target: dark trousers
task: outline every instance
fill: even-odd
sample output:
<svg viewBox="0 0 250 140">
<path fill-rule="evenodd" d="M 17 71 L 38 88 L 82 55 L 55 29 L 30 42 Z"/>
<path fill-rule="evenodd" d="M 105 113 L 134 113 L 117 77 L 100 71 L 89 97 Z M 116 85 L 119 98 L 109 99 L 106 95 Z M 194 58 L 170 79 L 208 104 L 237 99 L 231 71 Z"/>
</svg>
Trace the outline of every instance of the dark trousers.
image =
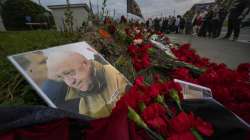
<svg viewBox="0 0 250 140">
<path fill-rule="evenodd" d="M 218 26 L 217 35 L 216 37 L 219 37 L 221 34 L 222 28 L 224 23 L 224 19 L 220 19 L 219 22 Z"/>
<path fill-rule="evenodd" d="M 201 27 L 198 33 L 198 36 L 202 37 L 206 37 L 207 29 L 207 25 L 208 25 L 206 21 L 205 21 Z"/>
<path fill-rule="evenodd" d="M 185 34 L 192 34 L 192 27 L 193 29 L 192 24 L 193 23 L 189 22 L 187 24 L 186 22 L 185 29 Z"/>
<path fill-rule="evenodd" d="M 199 31 L 198 36 L 205 37 L 207 36 L 207 32 L 209 37 L 211 37 L 212 30 L 211 21 L 205 20 L 207 21 L 204 21 Z"/>
<path fill-rule="evenodd" d="M 175 26 L 175 32 L 178 33 L 179 33 L 179 28 L 180 30 L 179 26 Z"/>
<path fill-rule="evenodd" d="M 215 38 L 218 36 L 219 24 L 219 20 L 212 20 L 212 37 Z"/>
<path fill-rule="evenodd" d="M 231 37 L 231 35 L 234 31 L 234 38 L 238 38 L 240 33 L 240 20 L 235 18 L 236 19 L 229 19 L 228 22 L 228 30 L 226 35 L 225 38 L 227 38 Z"/>
</svg>

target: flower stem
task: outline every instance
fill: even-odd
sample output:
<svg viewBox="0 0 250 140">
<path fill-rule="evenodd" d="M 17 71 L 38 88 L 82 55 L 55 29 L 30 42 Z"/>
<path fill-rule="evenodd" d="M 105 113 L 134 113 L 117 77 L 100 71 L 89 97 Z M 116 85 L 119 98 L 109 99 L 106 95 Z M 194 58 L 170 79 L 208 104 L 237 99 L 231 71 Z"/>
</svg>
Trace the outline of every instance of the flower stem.
<svg viewBox="0 0 250 140">
<path fill-rule="evenodd" d="M 180 111 L 183 111 L 180 100 L 178 93 L 176 90 L 172 90 L 170 93 L 170 95 L 172 98 L 176 103 Z"/>
<path fill-rule="evenodd" d="M 172 111 L 171 111 L 166 103 L 163 103 L 163 105 L 166 109 L 169 117 L 172 118 L 173 118 L 173 114 Z"/>
<path fill-rule="evenodd" d="M 197 140 L 203 140 L 202 136 L 193 128 L 192 127 L 191 131 L 194 136 L 195 136 Z"/>
<path fill-rule="evenodd" d="M 172 118 L 173 116 L 173 114 L 169 108 L 165 101 L 165 97 L 162 95 L 158 95 L 155 99 L 156 102 L 164 106 L 164 107 L 167 111 L 169 117 Z"/>
<path fill-rule="evenodd" d="M 154 140 L 164 140 L 164 138 L 160 135 L 156 133 L 152 130 L 149 128 L 145 128 L 145 129 L 152 137 L 157 138 Z"/>
<path fill-rule="evenodd" d="M 132 108 L 129 106 L 128 107 L 128 118 L 136 123 L 139 127 L 147 129 L 148 128 L 147 124 L 143 121 L 139 114 Z"/>
</svg>

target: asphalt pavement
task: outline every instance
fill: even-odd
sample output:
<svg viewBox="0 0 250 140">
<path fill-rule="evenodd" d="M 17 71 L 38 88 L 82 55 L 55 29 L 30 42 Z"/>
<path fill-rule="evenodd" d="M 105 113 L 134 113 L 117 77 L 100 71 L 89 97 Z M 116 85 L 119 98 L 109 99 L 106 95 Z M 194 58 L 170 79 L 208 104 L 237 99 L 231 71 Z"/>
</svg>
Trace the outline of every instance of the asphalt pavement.
<svg viewBox="0 0 250 140">
<path fill-rule="evenodd" d="M 195 49 L 200 56 L 205 57 L 211 59 L 212 62 L 221 63 L 225 63 L 228 67 L 233 69 L 237 68 L 238 65 L 242 63 L 250 63 L 250 29 L 249 28 L 242 30 L 242 31 L 238 41 L 224 40 L 220 39 L 202 38 L 190 35 L 172 34 L 167 35 L 173 40 L 175 40 L 179 42 L 183 42 L 183 43 L 187 42 L 192 44 L 192 48 Z M 221 33 L 225 35 L 225 32 Z"/>
</svg>

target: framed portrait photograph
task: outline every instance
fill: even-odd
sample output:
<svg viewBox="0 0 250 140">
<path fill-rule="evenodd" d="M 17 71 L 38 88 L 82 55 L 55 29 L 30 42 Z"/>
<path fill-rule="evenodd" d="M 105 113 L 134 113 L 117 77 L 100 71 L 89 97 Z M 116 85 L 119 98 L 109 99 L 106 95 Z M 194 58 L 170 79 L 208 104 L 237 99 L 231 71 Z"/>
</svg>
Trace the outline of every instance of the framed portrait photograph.
<svg viewBox="0 0 250 140">
<path fill-rule="evenodd" d="M 126 87 L 131 83 L 116 69 L 108 62 L 98 52 L 85 42 L 78 42 L 41 50 L 34 51 L 10 56 L 8 58 L 12 63 L 20 72 L 50 107 L 63 109 L 68 111 L 82 114 L 94 118 L 100 118 L 109 116 L 116 102 L 125 92 Z"/>
</svg>

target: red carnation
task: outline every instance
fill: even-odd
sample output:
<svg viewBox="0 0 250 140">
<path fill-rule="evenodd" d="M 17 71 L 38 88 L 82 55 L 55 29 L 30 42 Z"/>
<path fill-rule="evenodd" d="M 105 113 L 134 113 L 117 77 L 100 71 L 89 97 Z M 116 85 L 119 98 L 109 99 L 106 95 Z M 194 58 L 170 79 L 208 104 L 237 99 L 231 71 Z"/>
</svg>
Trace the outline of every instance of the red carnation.
<svg viewBox="0 0 250 140">
<path fill-rule="evenodd" d="M 181 93 L 182 89 L 182 87 L 177 83 L 173 81 L 169 81 L 165 83 L 164 83 L 163 87 L 163 91 L 162 92 L 166 95 L 164 96 L 169 96 L 169 94 L 167 94 L 173 90 L 176 90 L 178 93 L 179 99 L 182 100 L 183 100 L 183 94 Z"/>
<path fill-rule="evenodd" d="M 149 88 L 149 92 L 150 96 L 154 98 L 155 97 L 157 97 L 160 93 L 162 89 L 162 87 L 163 87 L 161 83 L 155 83 L 151 84 L 151 86 Z"/>
<path fill-rule="evenodd" d="M 135 85 L 140 85 L 140 86 L 144 85 L 144 77 L 142 76 L 137 76 L 135 80 Z"/>
<path fill-rule="evenodd" d="M 143 39 L 143 35 L 140 33 L 139 33 L 135 35 L 134 39 Z"/>
<path fill-rule="evenodd" d="M 131 55 L 135 55 L 137 51 L 137 49 L 135 45 L 131 45 L 129 46 L 128 47 L 128 51 L 130 54 Z"/>
<path fill-rule="evenodd" d="M 190 70 L 186 68 L 176 68 L 178 69 L 174 69 L 171 73 L 171 74 L 173 77 L 174 78 L 190 82 L 194 83 L 198 83 L 197 82 L 192 76 L 190 73 Z"/>
<path fill-rule="evenodd" d="M 189 118 L 188 114 L 184 113 L 186 112 L 182 112 L 180 113 L 175 117 L 171 120 L 171 126 L 175 132 L 180 133 L 185 131 L 189 131 L 191 129 L 192 125 L 192 123 Z"/>
<path fill-rule="evenodd" d="M 166 114 L 167 112 L 165 108 L 159 104 L 157 103 L 156 103 L 149 105 L 142 113 L 142 117 L 145 122 L 151 127 L 155 129 L 156 129 L 156 131 L 164 135 L 168 134 L 167 133 L 167 123 Z"/>
<path fill-rule="evenodd" d="M 189 44 L 185 44 L 181 45 L 179 48 L 175 49 L 177 48 L 172 48 L 172 51 L 179 60 L 182 61 L 189 63 L 201 68 L 205 68 L 209 67 L 210 63 L 208 59 L 204 58 L 202 58 L 198 55 L 196 54 L 195 50 L 191 49 L 191 45 Z"/>
<path fill-rule="evenodd" d="M 188 114 L 184 113 L 186 112 L 181 112 L 175 117 L 171 120 L 171 126 L 173 130 L 173 134 L 185 133 L 191 131 L 191 129 L 195 129 L 199 131 L 202 134 L 206 136 L 211 136 L 213 133 L 213 129 L 211 124 L 202 120 L 201 118 L 194 116 L 192 113 Z"/>
<path fill-rule="evenodd" d="M 167 140 L 196 140 L 196 137 L 190 132 L 192 131 L 184 131 L 186 132 L 171 135 L 171 136 L 166 139 Z"/>
<path fill-rule="evenodd" d="M 197 118 L 194 123 L 194 127 L 202 134 L 206 136 L 211 136 L 213 133 L 214 132 L 211 124 L 202 120 L 200 119 L 202 118 Z"/>
<path fill-rule="evenodd" d="M 129 52 L 132 59 L 132 62 L 136 71 L 139 71 L 148 67 L 151 65 L 151 61 L 148 53 L 148 49 L 152 47 L 152 46 L 148 44 L 144 44 L 140 46 L 130 45 L 128 48 L 128 52 Z"/>
<path fill-rule="evenodd" d="M 246 81 L 250 81 L 250 63 L 244 63 L 242 64 L 241 64 L 238 66 L 237 71 L 242 78 L 243 79 Z"/>
<path fill-rule="evenodd" d="M 140 93 L 145 91 L 141 91 L 144 90 L 145 86 L 143 82 L 144 82 L 144 78 L 142 76 L 138 76 L 138 78 L 137 76 L 133 85 L 120 100 L 116 103 L 116 107 L 112 110 L 115 111 L 119 111 L 121 109 L 127 108 L 129 106 L 137 110 L 138 106 L 138 102 L 143 101 L 143 99 L 147 100 L 142 96 L 144 95 Z"/>
</svg>

